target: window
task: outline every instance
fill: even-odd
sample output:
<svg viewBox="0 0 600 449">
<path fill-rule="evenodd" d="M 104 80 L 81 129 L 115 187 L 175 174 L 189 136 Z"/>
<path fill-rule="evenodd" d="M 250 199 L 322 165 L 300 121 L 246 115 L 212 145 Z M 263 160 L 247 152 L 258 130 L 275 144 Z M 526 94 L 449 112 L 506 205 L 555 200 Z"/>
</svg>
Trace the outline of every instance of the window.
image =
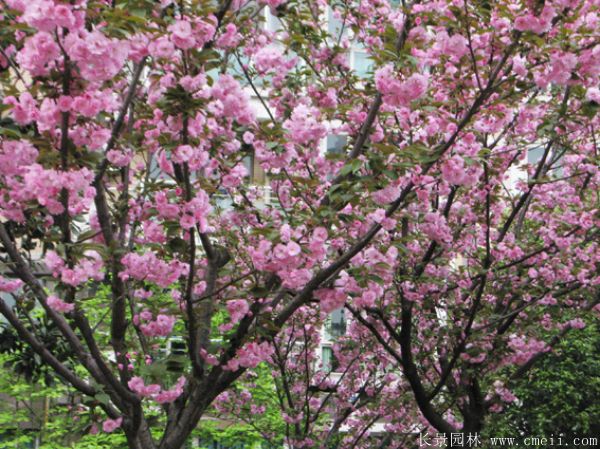
<svg viewBox="0 0 600 449">
<path fill-rule="evenodd" d="M 167 371 L 175 372 L 178 373 L 183 371 L 185 364 L 187 349 L 186 343 L 183 339 L 173 338 L 168 343 L 166 366 Z"/>
<path fill-rule="evenodd" d="M 325 339 L 330 340 L 334 340 L 342 336 L 346 333 L 346 321 L 343 307 L 339 309 L 335 310 L 331 313 L 325 326 Z"/>
<path fill-rule="evenodd" d="M 368 78 L 369 73 L 373 71 L 373 61 L 367 52 L 362 50 L 356 50 L 352 52 L 352 68 L 357 76 L 361 78 Z"/>
<path fill-rule="evenodd" d="M 546 166 L 551 165 L 550 170 L 545 174 L 551 177 L 561 177 L 563 173 L 562 164 L 563 152 L 562 148 L 557 150 L 550 152 L 546 158 L 545 162 Z M 530 148 L 527 153 L 527 161 L 535 171 L 544 154 L 546 149 L 546 146 L 539 146 L 534 148 Z"/>
<path fill-rule="evenodd" d="M 327 136 L 326 145 L 326 149 L 327 153 L 338 154 L 343 154 L 347 143 L 347 135 L 338 135 L 332 134 Z"/>
<path fill-rule="evenodd" d="M 261 185 L 261 186 L 266 184 L 266 173 L 260 165 L 255 158 L 254 153 L 244 156 L 243 163 L 248 172 L 248 178 L 249 184 L 254 185 Z"/>
<path fill-rule="evenodd" d="M 153 153 L 148 153 L 148 158 L 150 159 L 149 174 L 149 178 L 153 180 L 162 179 L 166 179 L 169 177 L 165 173 L 161 171 L 157 161 L 157 152 Z"/>
<path fill-rule="evenodd" d="M 264 8 L 265 12 L 265 28 L 266 30 L 274 33 L 278 32 L 283 31 L 282 23 L 278 17 L 271 13 L 270 8 Z"/>
<path fill-rule="evenodd" d="M 328 33 L 331 39 L 336 43 L 348 34 L 348 23 L 344 23 L 344 16 L 345 14 L 344 9 L 340 9 L 334 10 L 332 7 L 328 8 L 327 25 Z"/>
<path fill-rule="evenodd" d="M 333 348 L 329 346 L 322 346 L 322 369 L 326 372 L 336 372 L 339 366 L 339 363 L 334 354 Z"/>
<path fill-rule="evenodd" d="M 527 155 L 527 161 L 528 163 L 533 165 L 539 163 L 539 162 L 542 158 L 543 157 L 545 148 L 543 146 L 539 146 L 539 147 L 532 148 L 528 150 Z"/>
</svg>

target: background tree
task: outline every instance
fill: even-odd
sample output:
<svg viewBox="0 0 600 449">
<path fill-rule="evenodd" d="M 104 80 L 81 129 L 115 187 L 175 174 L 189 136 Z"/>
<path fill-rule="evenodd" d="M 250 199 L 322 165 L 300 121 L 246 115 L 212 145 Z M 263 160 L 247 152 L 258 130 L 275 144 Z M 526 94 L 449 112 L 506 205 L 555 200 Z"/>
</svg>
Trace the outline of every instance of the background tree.
<svg viewBox="0 0 600 449">
<path fill-rule="evenodd" d="M 130 449 L 180 449 L 205 414 L 216 409 L 264 361 L 295 382 L 288 424 L 304 424 L 290 439 L 295 448 L 329 444 L 326 427 L 344 409 L 354 430 L 340 439 L 347 448 L 372 445 L 366 436 L 379 420 L 390 435 L 379 443 L 398 446 L 417 430 L 480 432 L 486 416 L 514 399 L 509 386 L 588 315 L 598 313 L 598 77 L 600 73 L 597 2 L 571 0 L 495 2 L 438 1 L 434 2 L 246 0 L 123 1 L 0 0 L 0 56 L 3 108 L 17 126 L 3 128 L 0 143 L 0 239 L 3 250 L 0 289 L 25 301 L 0 300 L 0 313 L 30 347 L 60 378 L 99 405 L 107 416 L 103 431 L 123 431 Z M 353 318 L 349 334 L 335 349 L 345 375 L 325 413 L 318 412 L 328 394 L 311 364 L 294 362 L 316 345 L 315 332 L 333 311 L 344 307 Z M 22 319 L 32 300 L 57 329 L 85 376 L 43 346 L 40 326 Z M 364 74 L 348 68 L 353 48 L 363 48 L 373 65 Z M 323 154 L 322 143 L 327 136 L 345 137 L 347 144 L 331 154 Z M 184 335 L 183 359 L 170 351 L 173 335 Z M 300 342 L 289 351 L 282 346 L 290 338 Z M 509 380 L 501 367 L 515 365 Z M 311 320 L 304 333 L 297 320 Z M 265 27 L 264 17 L 277 25 Z"/>
<path fill-rule="evenodd" d="M 538 362 L 524 378 L 520 379 L 513 389 L 514 394 L 519 400 L 515 403 L 508 404 L 499 414 L 494 416 L 486 430 L 489 435 L 561 435 L 565 438 L 584 435 L 594 436 L 600 434 L 600 426 L 598 410 L 599 380 L 597 375 L 599 335 L 597 326 L 591 325 L 584 329 L 572 333 L 558 345 L 553 353 L 547 355 Z"/>
</svg>

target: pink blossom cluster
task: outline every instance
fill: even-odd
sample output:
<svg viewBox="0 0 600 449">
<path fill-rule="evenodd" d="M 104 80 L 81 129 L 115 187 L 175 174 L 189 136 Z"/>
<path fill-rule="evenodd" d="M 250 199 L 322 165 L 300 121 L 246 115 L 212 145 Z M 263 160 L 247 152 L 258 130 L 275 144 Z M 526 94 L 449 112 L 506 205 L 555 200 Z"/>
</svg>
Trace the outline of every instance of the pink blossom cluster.
<svg viewBox="0 0 600 449">
<path fill-rule="evenodd" d="M 298 145 L 306 145 L 312 143 L 317 143 L 326 136 L 327 129 L 320 116 L 320 111 L 316 108 L 301 104 L 294 108 L 290 118 L 283 123 L 283 126 L 289 134 L 290 140 Z"/>
<path fill-rule="evenodd" d="M 456 155 L 446 160 L 442 165 L 440 169 L 443 179 L 450 184 L 455 185 L 460 185 L 469 186 L 475 184 L 481 175 L 481 169 L 476 166 L 467 167 L 462 157 Z"/>
<path fill-rule="evenodd" d="M 100 255 L 95 251 L 86 251 L 83 257 L 72 267 L 68 267 L 63 259 L 53 250 L 49 250 L 46 255 L 45 260 L 46 264 L 51 271 L 54 277 L 60 277 L 61 281 L 66 284 L 74 287 L 85 283 L 92 279 L 98 281 L 104 279 L 104 271 L 103 273 L 104 264 Z"/>
<path fill-rule="evenodd" d="M 27 38 L 23 47 L 16 55 L 16 59 L 22 68 L 29 71 L 33 76 L 43 76 L 56 66 L 58 60 L 61 55 L 61 45 L 71 60 L 77 64 L 81 76 L 88 81 L 97 82 L 105 81 L 115 76 L 121 69 L 128 55 L 130 45 L 125 41 L 107 37 L 99 28 L 89 31 L 84 28 L 84 11 L 76 10 L 70 5 L 49 0 L 36 0 L 25 4 L 17 1 L 13 1 L 15 7 L 24 11 L 21 20 L 39 31 L 32 36 Z M 59 44 L 53 35 L 54 31 L 57 27 L 70 30 Z"/>
<path fill-rule="evenodd" d="M 22 176 L 26 171 L 28 166 L 35 163 L 38 153 L 37 149 L 30 143 L 25 140 L 2 140 L 0 143 L 0 175 L 8 186 L 18 187 L 17 179 L 13 180 L 9 177 L 18 176 Z"/>
<path fill-rule="evenodd" d="M 90 32 L 85 30 L 81 30 L 76 33 L 70 33 L 65 37 L 64 46 L 71 59 L 77 63 L 81 76 L 86 80 L 93 82 L 100 82 L 108 80 L 114 77 L 122 68 L 128 56 L 129 48 L 127 41 L 107 37 L 99 30 L 94 30 Z"/>
<path fill-rule="evenodd" d="M 17 221 L 24 221 L 23 210 L 32 206 L 32 202 L 36 201 L 40 206 L 45 207 L 53 216 L 65 212 L 60 196 L 62 189 L 68 190 L 68 213 L 73 216 L 88 211 L 96 191 L 90 184 L 93 177 L 93 172 L 85 167 L 79 170 L 62 171 L 51 169 L 45 169 L 41 164 L 33 163 L 38 151 L 25 141 L 19 142 L 2 142 L 0 157 L 8 162 L 0 168 L 0 180 L 10 191 L 10 199 L 7 203 L 2 199 L 0 205 L 4 209 L 2 213 Z"/>
<path fill-rule="evenodd" d="M 574 318 L 565 323 L 564 327 L 567 327 L 575 329 L 583 329 L 587 326 L 584 320 L 580 318 Z"/>
<path fill-rule="evenodd" d="M 271 242 L 265 240 L 261 240 L 256 248 L 249 249 L 250 254 L 254 264 L 258 269 L 276 272 L 283 282 L 283 285 L 289 288 L 297 288 L 305 284 L 313 274 L 309 268 L 301 268 L 306 259 L 302 252 L 301 246 L 293 240 L 286 243 L 279 243 L 273 247 Z"/>
<path fill-rule="evenodd" d="M 116 419 L 107 419 L 103 422 L 102 427 L 103 431 L 109 433 L 113 432 L 114 431 L 121 426 L 123 421 L 123 417 L 120 417 Z"/>
<path fill-rule="evenodd" d="M 568 84 L 575 72 L 579 62 L 578 58 L 575 54 L 568 52 L 555 52 L 550 55 L 550 62 L 544 69 L 535 73 L 534 78 L 537 85 L 541 88 L 545 88 L 551 83 L 558 85 L 564 85 Z"/>
<path fill-rule="evenodd" d="M 216 40 L 216 47 L 223 49 L 232 48 L 236 46 L 242 38 L 241 34 L 238 32 L 237 27 L 234 23 L 229 23 L 224 27 L 224 31 Z"/>
<path fill-rule="evenodd" d="M 390 268 L 395 266 L 398 261 L 398 249 L 393 245 L 388 248 L 379 248 L 371 247 L 356 255 L 352 260 L 352 266 L 357 267 L 364 267 L 368 269 L 370 273 L 378 276 L 387 282 L 393 279 L 390 272 Z M 344 276 L 339 279 L 340 285 L 344 285 L 347 290 L 358 292 L 358 290 L 352 281 L 350 277 Z"/>
<path fill-rule="evenodd" d="M 23 284 L 22 280 L 17 279 L 9 280 L 1 276 L 0 277 L 0 292 L 4 292 L 11 293 L 19 289 Z"/>
<path fill-rule="evenodd" d="M 222 177 L 222 185 L 227 188 L 232 188 L 237 187 L 242 184 L 243 180 L 249 174 L 244 164 L 240 163 L 235 165 L 232 169 L 228 170 L 227 174 Z"/>
<path fill-rule="evenodd" d="M 494 396 L 498 397 L 503 403 L 511 403 L 517 401 L 518 399 L 505 385 L 503 381 L 497 380 L 493 383 L 493 392 L 488 393 L 485 400 L 489 401 L 492 400 Z M 490 411 L 496 413 L 502 411 L 503 407 L 502 404 L 495 403 L 490 407 Z"/>
<path fill-rule="evenodd" d="M 213 100 L 208 107 L 211 112 L 215 115 L 223 115 L 228 118 L 236 121 L 241 125 L 248 125 L 254 122 L 255 118 L 254 112 L 250 106 L 247 95 L 243 90 L 238 82 L 231 75 L 221 75 L 216 81 L 210 90 L 210 94 Z"/>
<path fill-rule="evenodd" d="M 55 67 L 57 58 L 60 56 L 60 48 L 54 40 L 53 36 L 49 33 L 45 32 L 39 32 L 26 39 L 23 48 L 17 54 L 15 59 L 23 69 L 29 71 L 32 76 L 43 76 L 48 74 L 50 70 Z"/>
<path fill-rule="evenodd" d="M 541 14 L 537 17 L 530 13 L 520 16 L 515 19 L 514 26 L 517 31 L 529 31 L 537 34 L 541 34 L 549 31 L 552 25 L 552 19 L 555 17 L 556 13 L 555 9 L 547 3 L 542 10 Z"/>
<path fill-rule="evenodd" d="M 170 33 L 170 40 L 176 47 L 184 50 L 196 47 L 201 47 L 213 39 L 216 29 L 215 24 L 217 20 L 213 15 L 206 18 L 198 18 L 194 21 L 185 19 L 179 19 L 167 28 Z"/>
<path fill-rule="evenodd" d="M 174 386 L 167 390 L 163 389 L 159 384 L 155 384 L 145 385 L 143 378 L 136 376 L 130 379 L 128 383 L 129 389 L 143 398 L 149 398 L 160 404 L 170 403 L 176 400 L 182 393 L 187 380 L 184 376 L 180 376 Z"/>
<path fill-rule="evenodd" d="M 437 212 L 429 212 L 425 214 L 421 229 L 426 236 L 441 244 L 447 244 L 452 242 L 452 233 L 445 217 L 436 211 Z"/>
<path fill-rule="evenodd" d="M 10 111 L 13 118 L 17 124 L 25 125 L 30 123 L 38 118 L 39 113 L 36 100 L 33 97 L 29 92 L 24 92 L 20 94 L 18 99 L 13 96 L 6 96 L 3 100 L 3 104 L 12 106 Z M 25 142 L 21 141 L 19 142 L 23 143 Z"/>
<path fill-rule="evenodd" d="M 175 260 L 167 262 L 158 258 L 154 252 L 149 251 L 143 254 L 129 253 L 121 259 L 124 269 L 119 273 L 119 277 L 124 280 L 132 278 L 139 281 L 155 282 L 158 286 L 165 288 L 177 281 L 181 276 L 185 275 L 189 269 L 188 264 Z"/>
<path fill-rule="evenodd" d="M 183 229 L 189 229 L 194 227 L 197 225 L 200 232 L 206 232 L 209 230 L 208 217 L 212 209 L 208 195 L 204 190 L 198 189 L 194 198 L 182 207 L 183 212 L 180 220 L 180 224 Z"/>
<path fill-rule="evenodd" d="M 179 145 L 171 154 L 171 162 L 179 164 L 188 163 L 191 170 L 197 170 L 207 165 L 209 158 L 208 152 L 201 148 L 188 145 Z"/>
<path fill-rule="evenodd" d="M 272 346 L 267 342 L 258 343 L 254 342 L 246 343 L 246 344 L 236 352 L 236 357 L 229 361 L 225 368 L 231 371 L 237 371 L 240 367 L 249 368 L 254 368 L 260 363 L 270 358 L 274 351 Z"/>
<path fill-rule="evenodd" d="M 391 106 L 400 107 L 404 107 L 408 106 L 410 102 L 421 97 L 426 93 L 428 86 L 428 80 L 426 76 L 415 72 L 403 81 L 398 78 L 400 77 L 396 74 L 392 64 L 388 64 L 380 68 L 375 73 L 375 82 L 377 89 L 383 96 L 384 102 Z"/>
<path fill-rule="evenodd" d="M 381 205 L 389 204 L 398 198 L 400 194 L 401 190 L 397 183 L 390 183 L 385 187 L 372 193 L 371 196 L 376 204 Z"/>
<path fill-rule="evenodd" d="M 232 300 L 227 302 L 226 307 L 230 315 L 230 321 L 233 323 L 237 323 L 248 313 L 249 309 L 249 303 L 245 300 L 242 299 L 238 300 Z"/>
<path fill-rule="evenodd" d="M 522 365 L 528 362 L 531 357 L 541 352 L 547 352 L 551 349 L 545 342 L 532 338 L 526 338 L 512 334 L 509 338 L 508 342 L 508 346 L 514 353 L 509 358 L 510 362 L 518 365 Z"/>
<path fill-rule="evenodd" d="M 70 303 L 67 303 L 56 296 L 52 295 L 47 297 L 46 301 L 48 306 L 55 311 L 63 313 L 67 312 L 71 312 L 74 308 L 74 304 Z"/>
<path fill-rule="evenodd" d="M 150 337 L 163 337 L 167 336 L 171 333 L 176 321 L 176 317 L 163 313 L 159 313 L 154 320 L 153 313 L 146 309 L 138 315 L 134 315 L 134 323 L 138 325 L 143 334 Z"/>
<path fill-rule="evenodd" d="M 434 47 L 434 51 L 432 54 L 449 56 L 457 58 L 460 58 L 469 52 L 466 38 L 459 34 L 448 35 L 446 31 L 443 31 L 436 33 L 436 44 Z"/>
<path fill-rule="evenodd" d="M 76 112 L 88 118 L 93 118 L 102 111 L 109 112 L 116 112 L 121 105 L 116 96 L 108 89 L 88 89 L 80 95 L 72 96 L 73 100 L 70 106 L 72 112 Z M 59 107 L 61 99 L 66 98 L 62 95 L 59 99 Z"/>
<path fill-rule="evenodd" d="M 347 293 L 340 289 L 327 288 L 323 288 L 315 291 L 313 296 L 320 301 L 320 307 L 322 311 L 326 313 L 330 313 L 338 309 L 343 306 L 348 298 Z"/>
<path fill-rule="evenodd" d="M 72 30 L 78 29 L 83 27 L 84 12 L 76 10 L 72 5 L 67 4 L 50 0 L 37 0 L 25 2 L 21 0 L 11 0 L 7 2 L 11 7 L 24 12 L 20 19 L 28 25 L 40 31 L 47 32 L 53 32 L 57 27 Z"/>
<path fill-rule="evenodd" d="M 254 66 L 258 73 L 262 75 L 269 73 L 273 73 L 278 78 L 284 77 L 296 64 L 296 58 L 286 59 L 280 49 L 275 46 L 266 46 L 259 49 L 253 56 Z"/>
</svg>

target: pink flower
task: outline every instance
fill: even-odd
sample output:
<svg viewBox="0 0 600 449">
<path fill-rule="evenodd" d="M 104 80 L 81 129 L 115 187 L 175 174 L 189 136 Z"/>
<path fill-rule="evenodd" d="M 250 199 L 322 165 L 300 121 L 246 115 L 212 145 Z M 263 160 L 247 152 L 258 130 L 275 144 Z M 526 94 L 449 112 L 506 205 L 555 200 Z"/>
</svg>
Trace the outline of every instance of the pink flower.
<svg viewBox="0 0 600 449">
<path fill-rule="evenodd" d="M 163 390 L 154 397 L 155 401 L 160 404 L 174 402 L 183 392 L 183 388 L 186 382 L 185 376 L 181 376 L 176 383 L 171 389 L 167 390 Z"/>
<path fill-rule="evenodd" d="M 71 10 L 69 6 L 64 4 L 57 4 L 54 9 L 54 20 L 56 23 L 56 25 L 66 28 L 71 29 L 75 28 L 77 21 Z"/>
<path fill-rule="evenodd" d="M 260 49 L 253 57 L 255 67 L 258 73 L 263 74 L 273 70 L 280 70 L 285 63 L 281 50 L 276 47 L 268 46 Z"/>
<path fill-rule="evenodd" d="M 60 53 L 59 46 L 55 43 L 54 39 L 49 33 L 43 32 L 38 32 L 26 40 L 24 45 L 17 55 L 16 59 L 22 69 L 28 70 L 34 76 L 42 76 L 48 74 L 51 63 L 59 57 Z"/>
<path fill-rule="evenodd" d="M 161 219 L 174 219 L 178 217 L 180 212 L 179 208 L 180 207 L 174 204 L 170 204 L 165 192 L 160 191 L 155 194 L 155 206 Z"/>
<path fill-rule="evenodd" d="M 437 212 L 428 212 L 424 218 L 424 222 L 421 227 L 423 232 L 431 239 L 441 244 L 452 242 L 452 234 L 450 229 L 448 226 L 445 218 Z"/>
<path fill-rule="evenodd" d="M 12 106 L 11 113 L 16 123 L 22 125 L 28 124 L 37 119 L 39 113 L 36 102 L 29 92 L 25 92 L 20 95 L 18 100 L 12 96 L 8 96 L 3 100 L 3 104 Z"/>
<path fill-rule="evenodd" d="M 311 270 L 304 268 L 300 268 L 302 269 L 284 270 L 278 271 L 278 275 L 282 278 L 283 286 L 292 289 L 296 289 L 300 288 L 308 283 L 312 277 L 312 273 Z"/>
<path fill-rule="evenodd" d="M 230 48 L 236 46 L 241 39 L 241 35 L 237 31 L 237 27 L 233 23 L 229 23 L 225 28 L 225 33 L 218 38 L 215 45 L 219 48 Z"/>
<path fill-rule="evenodd" d="M 243 182 L 243 178 L 248 175 L 248 171 L 244 165 L 240 163 L 230 170 L 229 173 L 222 178 L 222 185 L 227 188 L 231 188 L 239 186 Z"/>
<path fill-rule="evenodd" d="M 35 163 L 38 155 L 38 150 L 26 140 L 6 140 L 0 143 L 0 175 L 9 176 L 21 175 L 26 172 L 27 166 Z"/>
<path fill-rule="evenodd" d="M 134 253 L 130 253 L 124 256 L 121 261 L 125 268 L 119 275 L 124 280 L 131 278 L 141 281 L 146 281 L 155 283 L 161 287 L 165 288 L 173 283 L 188 271 L 189 265 L 176 260 L 172 260 L 168 262 L 161 260 L 152 252 L 148 252 L 142 255 Z"/>
<path fill-rule="evenodd" d="M 273 347 L 267 342 L 258 343 L 254 342 L 249 342 L 237 351 L 237 358 L 231 361 L 229 367 L 236 371 L 238 365 L 247 368 L 253 368 L 263 361 L 267 360 L 273 353 Z"/>
<path fill-rule="evenodd" d="M 94 130 L 90 135 L 88 145 L 91 150 L 97 150 L 103 147 L 108 141 L 111 133 L 110 130 L 103 128 Z"/>
<path fill-rule="evenodd" d="M 53 252 L 49 251 L 46 258 L 46 262 L 53 271 L 53 275 L 58 275 L 57 271 L 60 270 L 61 281 L 72 286 L 77 286 L 93 279 L 98 281 L 104 279 L 103 266 L 103 262 L 99 254 L 95 251 L 88 251 L 80 261 L 71 268 L 67 268 L 61 265 L 62 260 Z"/>
<path fill-rule="evenodd" d="M 198 18 L 195 22 L 194 33 L 198 47 L 201 47 L 212 40 L 216 32 L 216 28 L 217 20 L 215 16 L 211 14 L 210 16 Z"/>
<path fill-rule="evenodd" d="M 239 299 L 241 300 L 237 300 L 227 301 L 226 307 L 230 315 L 231 322 L 237 323 L 247 314 L 249 310 L 249 306 L 246 300 Z"/>
<path fill-rule="evenodd" d="M 184 49 L 189 49 L 195 46 L 195 41 L 194 37 L 192 33 L 192 27 L 189 21 L 183 20 L 177 20 L 174 24 L 169 26 L 167 30 L 171 33 L 170 37 L 173 44 L 179 48 Z"/>
<path fill-rule="evenodd" d="M 572 53 L 560 52 L 562 53 L 555 53 L 550 56 L 550 63 L 551 69 L 547 76 L 547 81 L 562 85 L 566 84 L 571 79 L 572 73 L 577 65 L 577 56 Z"/>
<path fill-rule="evenodd" d="M 17 279 L 12 280 L 8 280 L 0 276 L 0 292 L 9 292 L 7 293 L 13 292 L 18 289 L 24 284 L 21 280 Z"/>
<path fill-rule="evenodd" d="M 148 47 L 148 50 L 151 56 L 158 58 L 163 58 L 168 59 L 172 58 L 175 52 L 175 47 L 173 43 L 169 40 L 167 36 L 162 36 L 157 39 L 151 42 Z"/>
<path fill-rule="evenodd" d="M 183 213 L 179 224 L 185 229 L 189 229 L 193 227 L 197 224 L 200 232 L 206 232 L 209 230 L 208 223 L 208 217 L 212 210 L 212 206 L 210 204 L 210 200 L 207 193 L 203 189 L 198 189 L 196 196 L 183 207 Z"/>
<path fill-rule="evenodd" d="M 347 300 L 348 296 L 343 290 L 335 289 L 328 289 L 324 288 L 315 291 L 314 295 L 320 302 L 321 310 L 326 313 L 329 313 L 343 306 Z"/>
<path fill-rule="evenodd" d="M 397 199 L 400 194 L 400 188 L 397 186 L 391 184 L 380 190 L 373 192 L 371 196 L 375 202 L 379 205 L 383 205 L 388 204 Z"/>
<path fill-rule="evenodd" d="M 22 16 L 24 22 L 40 31 L 51 32 L 54 30 L 57 24 L 55 18 L 55 7 L 54 2 L 47 0 L 36 0 L 28 3 Z"/>
<path fill-rule="evenodd" d="M 530 338 L 526 341 L 523 337 L 519 337 L 513 334 L 509 337 L 508 346 L 515 353 L 510 357 L 510 361 L 518 365 L 523 365 L 538 353 L 547 352 L 551 349 L 545 342 L 537 340 L 534 338 Z"/>
<path fill-rule="evenodd" d="M 128 383 L 130 390 L 138 394 L 143 397 L 151 397 L 157 394 L 161 391 L 160 385 L 156 384 L 145 385 L 144 381 L 141 377 L 135 376 L 130 379 Z"/>
<path fill-rule="evenodd" d="M 66 36 L 64 45 L 72 60 L 76 62 L 78 66 L 82 77 L 90 81 L 104 81 L 112 78 L 120 71 L 124 64 L 128 54 L 129 48 L 126 41 L 122 41 L 105 36 L 102 32 L 97 29 L 91 32 L 81 30 L 77 33 L 71 33 Z"/>
<path fill-rule="evenodd" d="M 463 159 L 459 156 L 453 156 L 453 157 L 445 161 L 442 165 L 440 169 L 443 179 L 450 184 L 457 185 L 470 185 L 477 179 L 473 179 L 467 172 Z"/>
<path fill-rule="evenodd" d="M 74 308 L 74 304 L 67 303 L 63 301 L 57 297 L 52 295 L 47 297 L 47 303 L 50 308 L 58 312 L 64 313 L 71 312 Z"/>
<path fill-rule="evenodd" d="M 419 98 L 426 93 L 428 85 L 428 80 L 426 76 L 416 73 L 413 74 L 404 81 L 398 79 L 391 64 L 386 65 L 375 72 L 375 83 L 378 91 L 382 93 L 384 98 L 384 102 L 392 106 L 408 106 L 409 102 Z"/>
<path fill-rule="evenodd" d="M 124 167 L 128 165 L 133 158 L 133 152 L 128 149 L 124 150 L 110 150 L 106 155 L 106 157 L 110 163 L 118 167 Z"/>
<path fill-rule="evenodd" d="M 585 97 L 588 101 L 592 101 L 599 104 L 600 106 L 600 89 L 596 87 L 592 87 L 587 90 Z"/>
<path fill-rule="evenodd" d="M 210 103 L 209 107 L 220 110 L 223 115 L 234 119 L 241 125 L 248 125 L 254 121 L 254 113 L 250 105 L 249 97 L 243 90 L 237 81 L 231 75 L 221 75 L 217 80 L 210 90 L 211 97 L 219 102 L 214 101 Z"/>
<path fill-rule="evenodd" d="M 566 325 L 572 328 L 577 329 L 583 329 L 586 327 L 586 323 L 580 318 L 576 318 L 567 322 Z"/>
<path fill-rule="evenodd" d="M 291 141 L 299 145 L 306 145 L 312 143 L 316 143 L 326 136 L 327 132 L 327 128 L 320 120 L 320 113 L 318 109 L 309 107 L 305 105 L 301 104 L 294 109 L 290 118 L 283 123 L 283 127 L 288 131 Z"/>
<path fill-rule="evenodd" d="M 519 31 L 530 31 L 537 34 L 541 34 L 549 31 L 552 26 L 552 20 L 556 14 L 556 12 L 552 6 L 546 4 L 543 9 L 539 17 L 536 17 L 531 14 L 527 14 L 516 18 L 514 23 L 515 29 Z"/>
<path fill-rule="evenodd" d="M 168 336 L 171 332 L 173 328 L 176 321 L 176 317 L 170 315 L 158 314 L 155 321 L 150 321 L 146 323 L 140 325 L 140 329 L 144 335 L 152 337 L 163 337 Z"/>
<path fill-rule="evenodd" d="M 143 224 L 144 236 L 146 241 L 154 243 L 164 243 L 168 240 L 165 235 L 163 226 L 161 224 L 154 222 L 145 221 Z"/>
<path fill-rule="evenodd" d="M 123 420 L 123 416 L 118 418 L 113 420 L 114 419 L 108 419 L 104 421 L 102 427 L 104 432 L 110 433 L 112 432 L 121 426 Z"/>
<path fill-rule="evenodd" d="M 171 159 L 174 163 L 181 164 L 190 160 L 194 153 L 194 148 L 189 145 L 180 145 L 172 152 Z"/>
<path fill-rule="evenodd" d="M 443 46 L 443 50 L 447 55 L 451 55 L 460 58 L 468 52 L 467 41 L 464 37 L 458 34 L 456 34 L 451 37 L 447 37 L 444 42 Z"/>
</svg>

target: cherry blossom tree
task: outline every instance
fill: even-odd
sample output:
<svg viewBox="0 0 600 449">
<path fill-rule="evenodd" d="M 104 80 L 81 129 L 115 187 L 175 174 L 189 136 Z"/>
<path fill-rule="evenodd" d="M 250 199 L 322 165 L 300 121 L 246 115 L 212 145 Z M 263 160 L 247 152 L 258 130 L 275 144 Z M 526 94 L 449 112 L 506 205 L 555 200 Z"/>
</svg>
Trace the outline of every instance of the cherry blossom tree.
<svg viewBox="0 0 600 449">
<path fill-rule="evenodd" d="M 131 449 L 180 449 L 203 416 L 218 411 L 251 420 L 262 408 L 235 386 L 250 382 L 258 366 L 270 365 L 290 447 L 373 446 L 369 435 L 377 422 L 386 428 L 382 443 L 402 448 L 407 434 L 423 430 L 448 433 L 481 431 L 487 416 L 514 400 L 510 380 L 521 376 L 564 336 L 598 314 L 598 117 L 600 61 L 598 0 L 467 1 L 183 0 L 0 0 L 0 59 L 3 113 L 0 141 L 0 234 L 2 266 L 0 312 L 17 333 L 64 382 L 96 401 L 106 415 L 103 431 L 124 431 Z M 351 319 L 347 333 L 332 347 L 341 373 L 333 377 L 317 358 L 321 329 L 331 312 L 343 309 Z M 86 374 L 61 361 L 41 343 L 30 309 L 35 304 L 56 327 Z M 172 336 L 184 336 L 186 361 L 176 374 L 163 369 L 165 347 Z M 323 142 L 332 136 L 346 141 L 345 146 L 326 153 Z M 97 289 L 110 291 L 98 302 Z M 356 64 L 362 54 L 369 67 Z"/>
</svg>

